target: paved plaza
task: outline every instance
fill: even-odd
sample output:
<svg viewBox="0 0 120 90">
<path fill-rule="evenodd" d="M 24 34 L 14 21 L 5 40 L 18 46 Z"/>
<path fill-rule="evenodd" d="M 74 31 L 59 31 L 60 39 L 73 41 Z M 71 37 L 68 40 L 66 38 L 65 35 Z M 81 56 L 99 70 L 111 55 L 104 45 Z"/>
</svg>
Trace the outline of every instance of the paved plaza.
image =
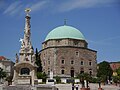
<svg viewBox="0 0 120 90">
<path fill-rule="evenodd" d="M 72 85 L 71 84 L 56 84 L 56 87 L 59 88 L 59 90 L 72 90 Z M 120 87 L 119 86 L 115 86 L 115 85 L 102 85 L 103 90 L 120 90 Z M 89 86 L 91 90 L 98 90 L 97 88 L 98 88 L 98 84 L 89 84 Z M 81 85 L 80 84 L 77 84 L 77 85 L 79 85 L 79 88 L 81 88 Z M 76 89 L 73 89 L 76 90 Z M 75 84 L 76 85 L 76 84 Z M 80 90 L 80 89 L 79 90 Z"/>
<path fill-rule="evenodd" d="M 34 89 L 30 89 L 30 87 L 29 86 L 21 87 L 20 86 L 18 87 L 14 86 L 16 87 L 11 86 L 7 87 L 9 86 L 6 87 L 10 89 L 4 89 L 2 84 L 1 86 L 0 84 L 0 90 L 34 90 Z M 72 90 L 72 84 L 55 84 L 55 85 L 58 89 L 59 90 Z M 120 87 L 119 86 L 111 85 L 102 85 L 103 90 L 120 90 Z M 90 90 L 98 90 L 98 84 L 89 84 Z M 79 87 L 79 89 L 77 90 L 80 90 L 81 86 L 81 84 L 77 84 L 74 85 L 77 86 L 78 85 Z M 73 89 L 76 90 L 76 88 Z M 42 85 L 43 85 L 43 84 L 42 83 Z M 35 89 L 35 90 L 36 90 L 37 89 Z"/>
</svg>

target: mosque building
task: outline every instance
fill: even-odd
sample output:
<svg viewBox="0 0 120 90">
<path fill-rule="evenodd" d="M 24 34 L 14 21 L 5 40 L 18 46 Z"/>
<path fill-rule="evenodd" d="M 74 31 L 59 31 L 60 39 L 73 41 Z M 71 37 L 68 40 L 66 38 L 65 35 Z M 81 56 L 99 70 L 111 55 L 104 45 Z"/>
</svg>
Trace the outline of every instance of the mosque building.
<svg viewBox="0 0 120 90">
<path fill-rule="evenodd" d="M 54 76 L 58 76 L 64 78 L 74 77 L 79 73 L 85 73 L 85 72 L 93 76 L 96 76 L 97 70 L 97 63 L 96 59 L 97 55 L 97 51 L 93 50 L 88 48 L 88 44 L 83 34 L 77 29 L 71 26 L 69 26 L 65 24 L 65 25 L 57 27 L 51 31 L 49 32 L 44 41 L 42 44 L 42 50 L 40 52 L 40 57 L 42 62 L 43 70 L 48 76 L 52 71 Z"/>
</svg>

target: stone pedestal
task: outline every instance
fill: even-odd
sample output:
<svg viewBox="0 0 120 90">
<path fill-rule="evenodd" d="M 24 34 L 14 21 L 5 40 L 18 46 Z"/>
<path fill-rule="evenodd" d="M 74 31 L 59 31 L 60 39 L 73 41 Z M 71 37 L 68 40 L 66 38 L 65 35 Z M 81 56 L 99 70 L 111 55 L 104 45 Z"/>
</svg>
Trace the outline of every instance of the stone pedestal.
<svg viewBox="0 0 120 90">
<path fill-rule="evenodd" d="M 98 88 L 98 90 L 104 90 L 102 88 Z"/>
<path fill-rule="evenodd" d="M 90 90 L 90 88 L 80 88 L 80 90 Z"/>
</svg>

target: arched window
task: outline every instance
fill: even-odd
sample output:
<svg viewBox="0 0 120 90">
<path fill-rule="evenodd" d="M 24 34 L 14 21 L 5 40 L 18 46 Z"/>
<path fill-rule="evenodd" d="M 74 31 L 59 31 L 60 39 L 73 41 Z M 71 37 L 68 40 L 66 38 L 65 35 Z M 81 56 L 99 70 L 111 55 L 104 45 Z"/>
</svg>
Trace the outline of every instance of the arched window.
<svg viewBox="0 0 120 90">
<path fill-rule="evenodd" d="M 29 75 L 30 73 L 30 69 L 28 68 L 22 68 L 21 71 L 21 75 Z"/>
<path fill-rule="evenodd" d="M 80 73 L 80 74 L 84 73 L 84 68 L 81 68 Z"/>
<path fill-rule="evenodd" d="M 75 61 L 71 60 L 71 64 L 74 64 L 74 62 Z"/>
<path fill-rule="evenodd" d="M 92 64 L 92 62 L 90 60 L 89 63 L 90 67 Z"/>
<path fill-rule="evenodd" d="M 92 75 L 92 71 L 89 72 L 90 76 Z"/>
<path fill-rule="evenodd" d="M 85 62 L 81 61 L 81 65 L 85 64 L 83 63 Z"/>
<path fill-rule="evenodd" d="M 65 64 L 65 62 L 63 58 L 61 61 L 61 64 Z"/>
<path fill-rule="evenodd" d="M 62 68 L 61 73 L 62 74 L 64 74 L 64 70 Z"/>
</svg>

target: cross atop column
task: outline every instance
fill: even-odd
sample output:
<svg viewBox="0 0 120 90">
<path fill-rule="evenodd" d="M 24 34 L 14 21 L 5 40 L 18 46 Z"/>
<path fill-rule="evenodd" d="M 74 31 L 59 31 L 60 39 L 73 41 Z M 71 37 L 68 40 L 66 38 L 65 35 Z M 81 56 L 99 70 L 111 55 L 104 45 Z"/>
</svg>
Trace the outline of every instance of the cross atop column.
<svg viewBox="0 0 120 90">
<path fill-rule="evenodd" d="M 29 14 L 31 11 L 31 9 L 30 8 L 26 8 L 25 10 L 26 14 L 26 16 L 29 16 Z"/>
</svg>

